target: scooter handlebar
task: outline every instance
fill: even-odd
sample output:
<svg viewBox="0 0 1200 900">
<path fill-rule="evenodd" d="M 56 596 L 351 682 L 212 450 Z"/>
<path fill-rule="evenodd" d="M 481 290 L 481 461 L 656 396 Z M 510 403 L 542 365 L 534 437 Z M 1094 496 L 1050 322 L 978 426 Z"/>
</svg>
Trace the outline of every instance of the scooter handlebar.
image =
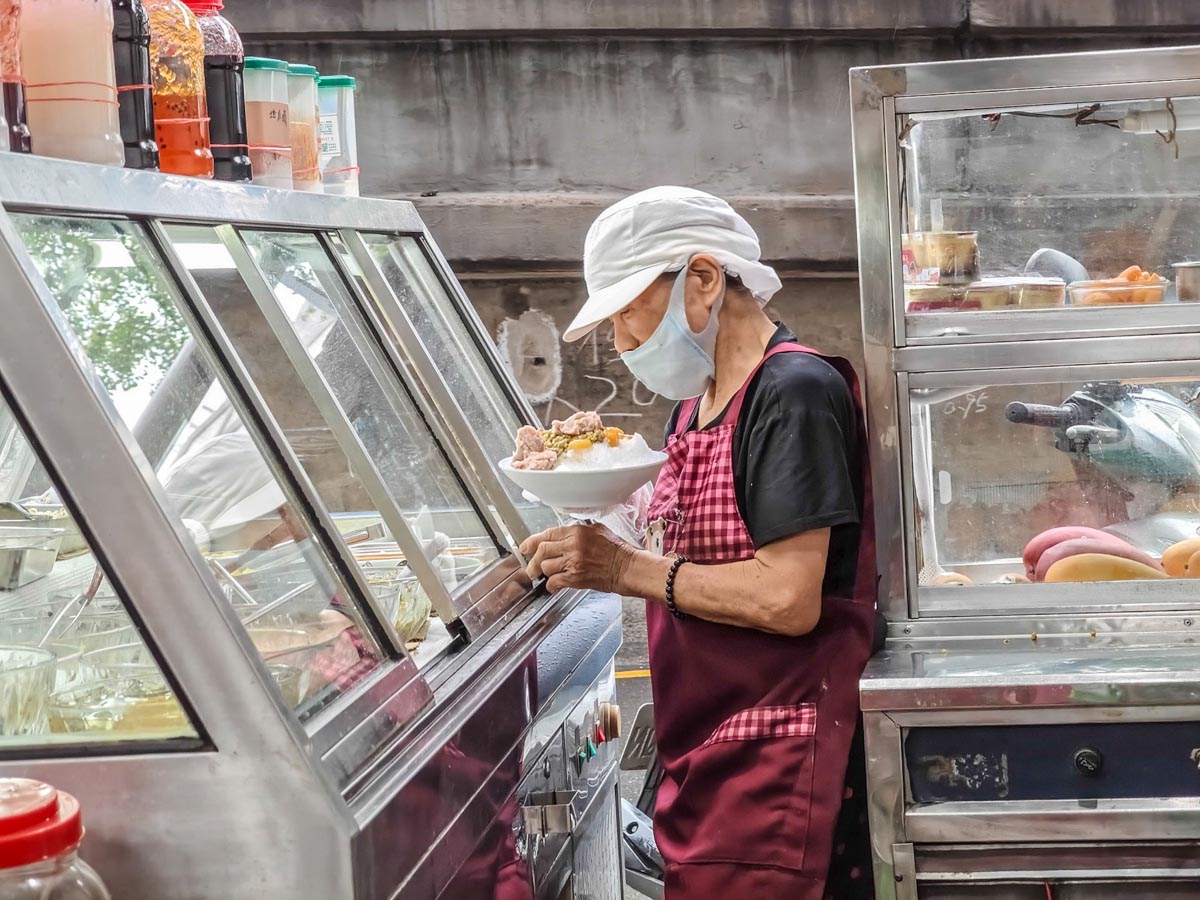
<svg viewBox="0 0 1200 900">
<path fill-rule="evenodd" d="M 1005 410 L 1006 417 L 1011 423 L 1057 428 L 1065 428 L 1077 423 L 1078 411 L 1072 406 L 1054 406 L 1013 401 L 1008 404 Z"/>
</svg>

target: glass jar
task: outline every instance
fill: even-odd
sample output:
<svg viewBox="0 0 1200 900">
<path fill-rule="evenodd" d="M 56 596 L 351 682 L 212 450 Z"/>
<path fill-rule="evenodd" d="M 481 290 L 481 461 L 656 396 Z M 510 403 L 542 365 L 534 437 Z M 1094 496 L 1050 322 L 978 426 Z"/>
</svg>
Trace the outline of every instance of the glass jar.
<svg viewBox="0 0 1200 900">
<path fill-rule="evenodd" d="M 244 64 L 247 129 L 253 182 L 260 186 L 290 189 L 293 181 L 291 141 L 288 124 L 289 114 L 288 64 L 283 60 L 255 57 L 247 57 Z"/>
<path fill-rule="evenodd" d="M 293 189 L 314 192 L 322 192 L 319 146 L 317 130 L 318 107 L 317 86 L 318 73 L 314 66 L 300 64 L 288 64 L 289 128 L 292 152 Z"/>
<path fill-rule="evenodd" d="M 125 166 L 129 168 L 158 171 L 159 166 L 159 151 L 155 141 L 152 90 L 150 80 L 150 23 L 148 14 L 141 0 L 112 0 L 114 19 L 113 44 L 119 107 L 120 130 L 124 146 Z"/>
<path fill-rule="evenodd" d="M 26 85 L 27 119 L 34 154 L 116 166 L 124 165 L 124 148 L 120 133 L 112 38 L 114 24 L 111 0 L 22 0 L 20 24 L 21 66 Z"/>
<path fill-rule="evenodd" d="M 184 0 L 197 17 L 204 41 L 205 84 L 215 176 L 218 180 L 244 182 L 252 180 L 252 169 L 248 148 L 244 85 L 244 50 L 240 36 L 231 23 L 219 14 L 223 8 L 223 0 Z"/>
<path fill-rule="evenodd" d="M 353 77 L 339 76 L 322 76 L 318 80 L 320 154 L 323 186 L 326 193 L 359 197 L 359 170 L 356 140 L 355 99 L 356 82 Z"/>
<path fill-rule="evenodd" d="M 111 900 L 110 894 L 95 871 L 77 856 L 77 851 L 84 835 L 79 804 L 75 798 L 38 781 L 10 778 L 0 780 L 0 896 L 7 900 Z"/>
<path fill-rule="evenodd" d="M 151 22 L 150 50 L 156 137 L 159 149 L 161 170 L 167 173 L 212 179 L 214 173 L 204 81 L 204 41 L 197 19 L 180 0 L 144 0 Z"/>
<path fill-rule="evenodd" d="M 21 0 L 0 0 L 0 150 L 9 150 L 15 152 L 30 152 L 30 141 L 26 118 L 24 81 L 21 74 L 20 47 L 20 14 Z"/>
</svg>

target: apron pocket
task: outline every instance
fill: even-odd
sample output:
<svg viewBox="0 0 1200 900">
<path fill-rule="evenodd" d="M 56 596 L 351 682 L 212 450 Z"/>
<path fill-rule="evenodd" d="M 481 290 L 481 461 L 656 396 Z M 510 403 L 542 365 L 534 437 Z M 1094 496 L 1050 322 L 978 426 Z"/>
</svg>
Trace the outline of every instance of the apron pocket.
<svg viewBox="0 0 1200 900">
<path fill-rule="evenodd" d="M 803 869 L 812 793 L 816 719 L 816 704 L 808 703 L 791 706 L 755 707 L 741 711 L 722 722 L 701 746 L 686 754 L 680 784 L 667 809 L 661 810 L 671 835 L 682 850 L 678 863 L 731 862 L 747 865 L 771 865 L 797 870 Z"/>
</svg>

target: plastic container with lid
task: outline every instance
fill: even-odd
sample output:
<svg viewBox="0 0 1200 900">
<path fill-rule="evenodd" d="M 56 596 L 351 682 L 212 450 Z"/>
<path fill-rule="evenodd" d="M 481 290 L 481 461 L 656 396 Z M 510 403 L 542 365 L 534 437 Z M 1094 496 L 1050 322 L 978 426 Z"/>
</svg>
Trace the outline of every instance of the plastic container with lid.
<svg viewBox="0 0 1200 900">
<path fill-rule="evenodd" d="M 114 22 L 111 0 L 22 0 L 20 24 L 21 64 L 32 150 L 39 155 L 117 166 L 124 166 L 124 147 L 120 132 L 112 37 Z"/>
<path fill-rule="evenodd" d="M 196 15 L 204 40 L 205 79 L 211 142 L 216 179 L 243 183 L 251 180 L 252 170 L 248 149 L 244 87 L 244 52 L 241 38 L 232 24 L 221 15 L 224 0 L 184 0 Z"/>
<path fill-rule="evenodd" d="M 267 187 L 290 189 L 293 181 L 291 140 L 288 126 L 290 110 L 288 80 L 288 64 L 282 60 L 248 56 L 244 62 L 245 104 L 253 183 Z"/>
<path fill-rule="evenodd" d="M 905 233 L 902 237 L 902 263 L 904 282 L 909 283 L 936 284 L 966 284 L 980 279 L 980 269 L 977 236 L 977 232 L 930 231 Z"/>
<path fill-rule="evenodd" d="M 301 64 L 288 64 L 289 130 L 291 138 L 293 187 L 299 191 L 322 192 L 321 171 L 317 128 L 318 110 L 317 84 L 318 72 L 313 66 Z"/>
<path fill-rule="evenodd" d="M 95 871 L 77 856 L 84 834 L 79 804 L 74 797 L 38 781 L 14 778 L 0 779 L 0 896 L 7 900 L 111 900 L 110 894 Z"/>
<path fill-rule="evenodd" d="M 113 44 L 118 93 L 120 126 L 127 168 L 154 170 L 159 169 L 159 152 L 155 141 L 152 90 L 150 79 L 150 26 L 149 17 L 141 0 L 112 0 L 114 19 Z"/>
<path fill-rule="evenodd" d="M 966 289 L 965 298 L 967 302 L 975 301 L 980 309 L 1009 308 L 1043 308 L 1064 306 L 1066 301 L 1066 286 L 1062 279 L 1030 276 L 985 278 L 971 284 Z"/>
<path fill-rule="evenodd" d="M 214 168 L 210 139 L 204 75 L 204 40 L 196 17 L 181 0 L 144 0 L 151 21 L 151 38 L 150 51 L 156 137 L 160 154 L 160 167 L 163 172 L 194 177 L 213 178 Z"/>
<path fill-rule="evenodd" d="M 355 106 L 356 80 L 348 75 L 323 76 L 318 79 L 320 158 L 325 193 L 359 197 L 359 170 L 356 137 Z"/>
<path fill-rule="evenodd" d="M 16 152 L 30 152 L 30 138 L 26 120 L 25 89 L 21 71 L 20 48 L 20 16 L 21 0 L 0 0 L 0 149 Z"/>
</svg>

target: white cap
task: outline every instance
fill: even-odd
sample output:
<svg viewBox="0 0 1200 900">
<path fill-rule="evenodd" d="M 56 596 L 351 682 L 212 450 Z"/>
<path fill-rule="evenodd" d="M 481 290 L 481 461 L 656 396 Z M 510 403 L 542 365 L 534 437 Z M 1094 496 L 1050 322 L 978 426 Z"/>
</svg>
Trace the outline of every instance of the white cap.
<svg viewBox="0 0 1200 900">
<path fill-rule="evenodd" d="M 564 341 L 576 341 L 630 304 L 664 272 L 681 270 L 695 254 L 705 253 L 717 260 L 728 273 L 738 276 L 746 288 L 764 305 L 782 285 L 774 270 L 760 262 L 761 250 L 755 230 L 725 201 L 708 193 L 684 187 L 660 186 L 631 195 L 604 210 L 588 231 L 584 251 L 584 273 L 589 297 L 564 334 Z"/>
</svg>

